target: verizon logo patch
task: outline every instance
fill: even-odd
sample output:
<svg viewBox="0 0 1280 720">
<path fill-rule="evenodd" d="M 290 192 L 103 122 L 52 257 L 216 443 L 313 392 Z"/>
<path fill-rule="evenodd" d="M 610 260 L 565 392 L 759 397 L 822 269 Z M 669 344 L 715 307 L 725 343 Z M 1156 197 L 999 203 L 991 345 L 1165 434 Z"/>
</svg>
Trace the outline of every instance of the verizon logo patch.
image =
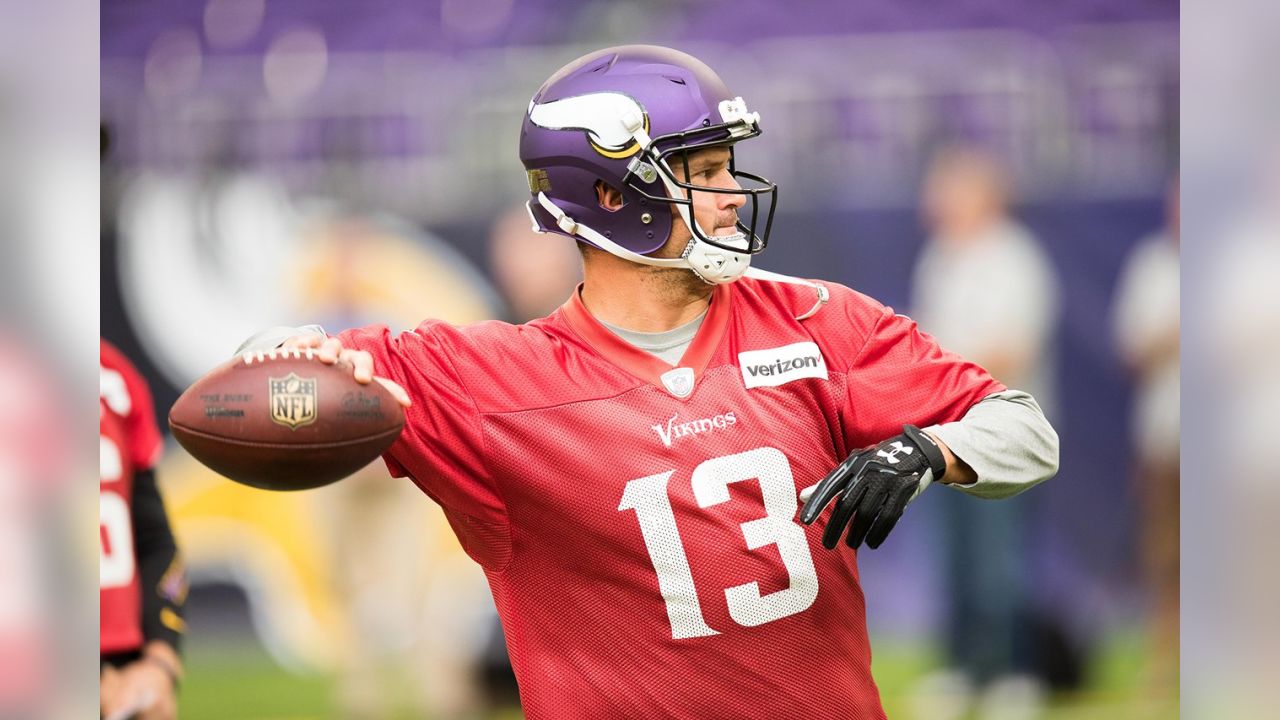
<svg viewBox="0 0 1280 720">
<path fill-rule="evenodd" d="M 746 388 L 778 386 L 801 378 L 814 378 L 829 379 L 824 359 L 815 343 L 811 342 L 802 342 L 771 349 L 739 353 L 739 363 Z"/>
</svg>

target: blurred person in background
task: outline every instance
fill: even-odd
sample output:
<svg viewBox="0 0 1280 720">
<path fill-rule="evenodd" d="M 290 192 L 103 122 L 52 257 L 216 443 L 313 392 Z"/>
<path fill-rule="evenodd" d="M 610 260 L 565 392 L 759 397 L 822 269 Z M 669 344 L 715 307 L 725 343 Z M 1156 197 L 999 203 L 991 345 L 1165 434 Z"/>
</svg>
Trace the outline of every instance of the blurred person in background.
<svg viewBox="0 0 1280 720">
<path fill-rule="evenodd" d="M 381 462 L 369 465 L 347 481 L 315 493 L 317 514 L 330 547 L 334 597 L 344 636 L 337 658 L 336 705 L 342 717 L 366 720 L 399 717 L 401 712 L 441 720 L 475 717 L 489 709 L 480 687 L 486 619 L 494 615 L 481 573 L 457 545 L 438 506 L 417 501 L 421 493 L 411 485 L 393 480 Z M 329 200 L 303 224 L 298 242 L 308 253 L 301 265 L 300 310 L 328 324 L 347 326 L 379 319 L 403 326 L 424 310 L 456 322 L 474 322 L 496 315 L 491 288 L 466 260 L 442 240 L 392 216 Z M 336 183 L 332 197 L 351 197 Z M 434 278 L 432 283 L 417 282 L 422 277 Z"/>
<path fill-rule="evenodd" d="M 525 205 L 519 205 L 500 215 L 490 231 L 488 251 L 490 271 L 507 304 L 509 321 L 520 323 L 548 315 L 563 303 L 565 298 L 582 279 L 582 268 L 579 255 L 572 244 L 558 242 L 533 228 Z"/>
<path fill-rule="evenodd" d="M 977 147 L 956 145 L 942 149 L 933 159 L 925 177 L 922 201 L 924 221 L 931 234 L 918 261 L 913 278 L 912 316 L 941 344 L 982 365 L 1007 386 L 1025 389 L 1050 408 L 1050 343 L 1058 314 L 1058 282 L 1049 258 L 1028 229 L 1011 217 L 1009 178 L 998 159 Z M 949 669 L 927 677 L 920 685 L 918 716 L 932 720 L 964 716 L 975 702 L 980 718 L 1028 717 L 1037 712 L 1045 688 L 1029 671 L 1031 650 L 1025 620 L 1029 617 L 1024 498 L 992 504 L 954 496 L 939 498 L 943 516 L 944 587 L 947 600 L 945 647 Z"/>
<path fill-rule="evenodd" d="M 1142 515 L 1140 557 L 1151 608 L 1150 623 L 1149 682 L 1153 691 L 1167 691 L 1176 686 L 1178 674 L 1179 576 L 1179 432 L 1180 428 L 1179 193 L 1176 178 L 1167 193 L 1165 228 L 1145 239 L 1132 251 L 1121 274 L 1115 298 L 1113 327 L 1118 350 L 1137 380 L 1131 429 L 1137 458 L 1137 485 Z"/>
<path fill-rule="evenodd" d="M 187 593 L 186 574 L 156 482 L 154 470 L 164 445 L 154 415 L 150 391 L 136 369 L 118 350 L 102 339 L 100 350 L 100 708 L 104 720 L 170 720 L 176 716 L 178 682 L 181 676 L 180 641 L 185 628 L 183 608 Z"/>
<path fill-rule="evenodd" d="M 48 550 L 59 542 L 54 532 L 61 532 L 59 498 L 63 478 L 81 469 L 67 460 L 67 420 L 57 400 L 62 385 L 51 374 L 49 358 L 35 353 L 30 335 L 17 333 L 0 315 L 0 415 L 0 718 L 47 718 L 52 704 L 47 694 L 54 692 L 62 648 L 55 633 L 65 629 L 78 632 L 82 626 L 66 627 L 72 619 L 56 610 L 57 573 L 48 571 L 51 565 L 68 560 Z M 70 520 L 79 551 L 83 525 L 82 507 L 77 504 Z M 0 288 L 1 296 L 12 288 Z"/>
<path fill-rule="evenodd" d="M 936 480 L 991 499 L 1015 495 L 1057 472 L 1057 437 L 1033 399 L 996 381 L 981 367 L 941 348 L 908 318 L 845 286 L 786 277 L 748 266 L 768 242 L 776 186 L 736 167 L 735 146 L 760 134 L 760 118 L 707 65 L 681 52 L 654 46 L 623 46 L 584 55 L 553 74 L 526 106 L 520 151 L 532 197 L 528 206 L 540 229 L 578 241 L 585 281 L 552 315 L 520 326 L 491 322 L 459 327 L 431 320 L 404 334 L 376 324 L 327 337 L 321 332 L 261 332 L 240 350 L 315 347 L 322 362 L 350 361 L 357 380 L 373 382 L 375 369 L 407 410 L 406 431 L 384 456 L 389 466 L 441 504 L 465 549 L 484 567 L 505 625 L 527 717 L 636 717 L 676 713 L 693 717 L 885 716 L 874 680 L 855 552 L 880 546 L 912 499 Z M 821 516 L 823 533 L 805 531 Z"/>
<path fill-rule="evenodd" d="M 1231 518 L 1227 533 L 1196 550 L 1198 568 L 1212 567 L 1231 592 L 1217 585 L 1185 591 L 1186 603 L 1198 612 L 1245 620 L 1245 626 L 1213 626 L 1215 645 L 1205 645 L 1204 629 L 1180 638 L 1189 651 L 1181 657 L 1182 664 L 1195 665 L 1201 672 L 1179 688 L 1184 694 L 1193 682 L 1201 692 L 1198 710 L 1208 716 L 1252 717 L 1270 713 L 1280 699 L 1280 685 L 1275 684 L 1275 668 L 1280 666 L 1280 623 L 1248 621 L 1275 616 L 1276 598 L 1280 596 L 1280 564 L 1239 550 L 1274 537 L 1280 496 L 1275 469 L 1280 462 L 1280 444 L 1274 436 L 1275 409 L 1280 403 L 1280 377 L 1275 360 L 1280 351 L 1280 201 L 1280 136 L 1273 136 L 1249 148 L 1260 160 L 1249 172 L 1253 186 L 1232 199 L 1232 212 L 1219 219 L 1220 227 L 1199 226 L 1211 231 L 1212 253 L 1200 255 L 1206 262 L 1194 284 L 1190 272 L 1184 287 L 1204 302 L 1181 307 L 1189 328 L 1198 327 L 1198 342 L 1184 346 L 1189 368 L 1211 370 L 1213 395 L 1194 385 L 1186 385 L 1189 406 L 1198 410 L 1195 418 L 1188 414 L 1187 427 L 1198 426 L 1197 455 L 1187 455 L 1189 466 L 1212 472 L 1201 479 L 1213 488 L 1208 494 L 1188 483 L 1186 490 L 1213 504 L 1209 510 Z M 1218 662 L 1205 662 L 1191 646 L 1199 640 L 1197 648 L 1206 648 Z M 1211 412 L 1208 423 L 1200 412 L 1206 405 Z M 1181 524 L 1191 526 L 1191 513 Z M 1194 552 L 1188 544 L 1183 559 Z"/>
</svg>

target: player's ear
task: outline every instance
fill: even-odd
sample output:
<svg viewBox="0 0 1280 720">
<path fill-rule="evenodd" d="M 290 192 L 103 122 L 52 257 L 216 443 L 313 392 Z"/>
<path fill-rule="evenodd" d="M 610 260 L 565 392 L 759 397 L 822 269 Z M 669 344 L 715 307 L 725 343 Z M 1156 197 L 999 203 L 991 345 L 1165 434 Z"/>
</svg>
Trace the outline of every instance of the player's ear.
<svg viewBox="0 0 1280 720">
<path fill-rule="evenodd" d="M 611 212 L 617 211 L 623 207 L 625 203 L 621 191 L 615 188 L 599 179 L 594 185 L 600 207 Z"/>
</svg>

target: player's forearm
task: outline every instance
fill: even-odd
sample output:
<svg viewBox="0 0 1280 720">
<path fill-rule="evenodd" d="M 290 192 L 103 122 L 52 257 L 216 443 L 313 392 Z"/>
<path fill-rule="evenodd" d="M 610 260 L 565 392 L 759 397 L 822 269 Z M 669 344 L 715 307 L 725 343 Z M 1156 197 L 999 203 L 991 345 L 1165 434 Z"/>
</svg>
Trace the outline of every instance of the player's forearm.
<svg viewBox="0 0 1280 720">
<path fill-rule="evenodd" d="M 955 454 L 945 442 L 934 434 L 930 434 L 940 449 L 946 461 L 946 469 L 942 478 L 936 480 L 944 484 L 971 485 L 977 481 L 978 477 L 976 471 L 966 462 Z"/>
<path fill-rule="evenodd" d="M 185 630 L 183 611 L 187 590 L 187 582 L 183 565 L 153 472 L 148 470 L 139 473 L 134 477 L 133 500 L 133 528 L 140 584 L 142 588 L 142 621 L 143 633 L 147 640 L 161 641 L 176 650 L 180 648 L 182 635 Z"/>
<path fill-rule="evenodd" d="M 1021 391 L 1010 390 L 989 396 L 971 408 L 960 421 L 925 428 L 955 460 L 959 474 L 953 477 L 951 459 L 944 481 L 966 493 L 985 498 L 1002 498 L 1017 494 L 1053 476 L 1058 470 L 1059 445 L 1057 435 L 1032 397 Z M 972 480 L 965 471 L 966 466 L 972 474 Z"/>
</svg>

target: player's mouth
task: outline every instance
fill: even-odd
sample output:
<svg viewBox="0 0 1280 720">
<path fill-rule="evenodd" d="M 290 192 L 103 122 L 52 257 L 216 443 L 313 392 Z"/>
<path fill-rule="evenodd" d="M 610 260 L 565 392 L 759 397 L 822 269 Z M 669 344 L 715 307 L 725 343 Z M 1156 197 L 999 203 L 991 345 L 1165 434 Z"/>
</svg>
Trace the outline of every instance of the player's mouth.
<svg viewBox="0 0 1280 720">
<path fill-rule="evenodd" d="M 735 227 L 728 228 L 717 228 L 708 239 L 725 249 L 732 249 L 738 251 L 747 251 L 750 247 L 750 241 L 747 235 Z M 722 229 L 726 231 L 722 233 Z"/>
<path fill-rule="evenodd" d="M 724 219 L 723 217 L 711 233 L 712 237 L 718 237 L 730 238 L 742 234 L 737 225 L 737 216 L 735 214 Z"/>
</svg>

